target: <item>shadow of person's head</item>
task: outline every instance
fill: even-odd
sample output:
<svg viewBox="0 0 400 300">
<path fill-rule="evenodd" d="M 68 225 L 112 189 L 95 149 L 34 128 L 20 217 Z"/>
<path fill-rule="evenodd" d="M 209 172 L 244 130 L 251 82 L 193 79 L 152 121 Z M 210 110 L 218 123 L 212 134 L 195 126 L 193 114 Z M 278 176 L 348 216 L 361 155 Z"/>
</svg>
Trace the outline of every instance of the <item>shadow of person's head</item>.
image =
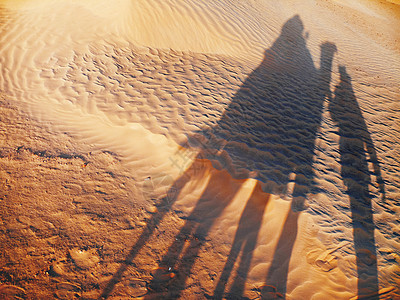
<svg viewBox="0 0 400 300">
<path fill-rule="evenodd" d="M 286 73 L 288 74 L 293 73 L 297 74 L 305 71 L 309 73 L 315 72 L 315 68 L 312 59 L 311 55 L 307 48 L 306 41 L 309 33 L 304 33 L 305 26 L 299 15 L 296 15 L 286 21 L 282 28 L 279 36 L 275 41 L 273 45 L 264 52 L 264 60 L 262 66 L 268 68 L 268 72 L 282 73 Z"/>
<path fill-rule="evenodd" d="M 281 36 L 301 36 L 303 35 L 304 27 L 303 23 L 299 15 L 295 15 L 287 21 L 286 22 L 282 27 L 281 32 Z"/>
</svg>

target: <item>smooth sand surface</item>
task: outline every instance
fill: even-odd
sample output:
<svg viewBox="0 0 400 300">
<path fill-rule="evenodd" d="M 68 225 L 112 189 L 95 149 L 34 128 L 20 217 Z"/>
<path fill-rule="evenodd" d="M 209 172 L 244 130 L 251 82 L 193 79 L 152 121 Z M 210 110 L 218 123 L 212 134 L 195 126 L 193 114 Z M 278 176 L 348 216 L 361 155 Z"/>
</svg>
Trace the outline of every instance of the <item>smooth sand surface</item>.
<svg viewBox="0 0 400 300">
<path fill-rule="evenodd" d="M 400 8 L 395 1 L 341 0 L 270 1 L 266 0 L 227 1 L 129 0 L 108 1 L 2 0 L 0 4 L 0 166 L 1 192 L 0 230 L 0 298 L 15 299 L 400 299 L 400 261 L 399 199 L 400 195 L 400 34 Z"/>
</svg>

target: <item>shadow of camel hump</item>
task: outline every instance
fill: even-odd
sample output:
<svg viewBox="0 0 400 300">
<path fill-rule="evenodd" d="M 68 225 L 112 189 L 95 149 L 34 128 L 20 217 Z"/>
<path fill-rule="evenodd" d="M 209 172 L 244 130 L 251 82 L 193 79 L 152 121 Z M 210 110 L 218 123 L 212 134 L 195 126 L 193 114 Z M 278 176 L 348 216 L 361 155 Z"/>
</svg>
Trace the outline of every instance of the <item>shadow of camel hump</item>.
<svg viewBox="0 0 400 300">
<path fill-rule="evenodd" d="M 370 172 L 367 164 L 372 162 L 374 174 L 377 178 L 378 185 L 383 199 L 385 198 L 385 191 L 375 148 L 353 90 L 351 79 L 344 66 L 339 66 L 340 79 L 340 83 L 336 86 L 334 96 L 329 105 L 329 109 L 332 119 L 336 122 L 339 129 L 339 149 L 341 169 L 341 175 L 343 182 L 347 189 L 347 193 L 350 199 L 350 204 L 352 220 L 354 244 L 358 277 L 358 292 L 359 296 L 374 295 L 367 299 L 379 299 L 377 294 L 379 290 L 376 251 L 374 233 L 375 228 L 373 219 L 372 196 L 369 191 L 369 187 L 372 183 Z"/>
</svg>

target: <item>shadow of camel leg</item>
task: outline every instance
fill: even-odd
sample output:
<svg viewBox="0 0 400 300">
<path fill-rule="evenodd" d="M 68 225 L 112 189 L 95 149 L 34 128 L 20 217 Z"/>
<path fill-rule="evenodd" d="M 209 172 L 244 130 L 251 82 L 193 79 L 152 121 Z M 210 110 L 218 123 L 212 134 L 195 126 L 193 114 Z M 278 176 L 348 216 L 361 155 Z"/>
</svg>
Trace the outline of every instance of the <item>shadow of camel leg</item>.
<svg viewBox="0 0 400 300">
<path fill-rule="evenodd" d="M 258 182 L 242 213 L 231 249 L 227 259 L 225 265 L 214 292 L 214 299 L 222 299 L 226 285 L 230 277 L 236 261 L 240 258 L 240 264 L 236 272 L 237 272 L 229 293 L 241 296 L 244 291 L 244 286 L 249 270 L 253 252 L 255 249 L 257 242 L 259 231 L 261 229 L 264 212 L 270 199 L 270 195 L 263 192 L 259 183 Z"/>
<path fill-rule="evenodd" d="M 98 299 L 105 299 L 109 297 L 117 283 L 121 280 L 124 273 L 132 262 L 140 250 L 148 241 L 157 227 L 169 211 L 179 195 L 179 191 L 187 184 L 195 173 L 203 172 L 203 169 L 197 160 L 192 165 L 173 185 L 170 189 L 167 194 L 158 205 L 163 208 L 161 209 L 148 220 L 146 227 L 143 230 L 141 234 L 120 266 L 106 286 Z M 201 177 L 201 173 L 196 175 Z"/>
</svg>

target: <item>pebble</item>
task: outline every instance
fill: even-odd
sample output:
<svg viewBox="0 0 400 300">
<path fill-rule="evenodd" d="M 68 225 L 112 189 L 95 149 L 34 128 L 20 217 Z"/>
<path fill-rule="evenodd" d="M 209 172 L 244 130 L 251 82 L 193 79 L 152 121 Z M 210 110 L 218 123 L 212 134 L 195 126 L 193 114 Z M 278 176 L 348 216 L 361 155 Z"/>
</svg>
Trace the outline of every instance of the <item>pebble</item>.
<svg viewBox="0 0 400 300">
<path fill-rule="evenodd" d="M 154 214 L 158 212 L 158 210 L 156 206 L 151 206 L 147 208 L 146 207 L 146 211 L 149 213 Z"/>
</svg>

